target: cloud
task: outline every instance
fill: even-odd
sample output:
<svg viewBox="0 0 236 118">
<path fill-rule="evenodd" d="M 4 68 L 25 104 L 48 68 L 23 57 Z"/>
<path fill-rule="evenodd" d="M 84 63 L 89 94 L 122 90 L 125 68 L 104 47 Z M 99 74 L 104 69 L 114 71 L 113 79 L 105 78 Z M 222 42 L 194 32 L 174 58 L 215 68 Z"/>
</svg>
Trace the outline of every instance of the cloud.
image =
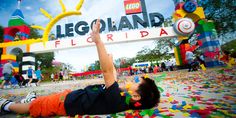
<svg viewBox="0 0 236 118">
<path fill-rule="evenodd" d="M 28 18 L 32 24 L 37 25 L 42 25 L 40 26 L 46 27 L 46 26 L 49 21 L 49 19 L 43 15 L 41 14 L 31 14 L 31 16 L 32 17 Z"/>
<path fill-rule="evenodd" d="M 30 6 L 26 6 L 25 9 L 28 10 L 32 10 L 32 7 Z"/>
</svg>

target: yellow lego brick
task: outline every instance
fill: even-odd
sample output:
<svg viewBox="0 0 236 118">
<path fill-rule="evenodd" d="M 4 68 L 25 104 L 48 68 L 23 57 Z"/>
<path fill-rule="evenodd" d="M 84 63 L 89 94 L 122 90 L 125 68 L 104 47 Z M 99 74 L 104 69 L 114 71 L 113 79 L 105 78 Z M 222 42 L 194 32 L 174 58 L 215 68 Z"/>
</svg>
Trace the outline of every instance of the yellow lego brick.
<svg viewBox="0 0 236 118">
<path fill-rule="evenodd" d="M 174 53 L 176 61 L 176 65 L 180 65 L 178 52 L 176 46 L 174 49 Z"/>
<path fill-rule="evenodd" d="M 189 37 L 183 36 L 178 36 L 178 41 L 187 40 L 188 38 Z"/>
<path fill-rule="evenodd" d="M 187 12 L 186 12 L 182 9 L 178 9 L 180 10 L 176 10 L 173 15 L 173 17 L 174 21 L 179 20 L 177 19 L 184 18 L 186 16 Z"/>
<path fill-rule="evenodd" d="M 12 60 L 16 60 L 16 56 L 15 55 L 11 55 L 7 54 L 8 55 L 1 55 L 1 59 L 4 60 L 8 60 L 8 59 Z"/>
<path fill-rule="evenodd" d="M 197 9 L 192 13 L 188 13 L 182 9 L 176 10 L 174 14 L 173 13 L 173 17 L 174 21 L 178 20 L 178 19 L 187 17 L 190 18 L 195 22 L 196 22 L 201 19 L 205 19 L 205 16 L 204 11 L 202 7 L 197 7 Z"/>
<path fill-rule="evenodd" d="M 18 73 L 19 72 L 19 68 L 18 67 L 14 67 L 14 71 Z"/>
<path fill-rule="evenodd" d="M 204 11 L 202 7 L 197 7 L 197 8 L 193 13 L 189 13 L 184 16 L 190 18 L 194 21 L 192 22 L 196 22 L 200 20 L 201 19 L 205 19 L 205 16 Z"/>
</svg>

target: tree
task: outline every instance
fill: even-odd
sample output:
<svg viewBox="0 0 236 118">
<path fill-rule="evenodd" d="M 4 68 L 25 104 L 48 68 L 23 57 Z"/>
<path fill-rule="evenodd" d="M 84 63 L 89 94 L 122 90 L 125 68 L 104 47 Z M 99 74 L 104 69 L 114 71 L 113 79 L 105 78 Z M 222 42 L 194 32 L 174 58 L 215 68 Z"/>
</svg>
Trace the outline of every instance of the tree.
<svg viewBox="0 0 236 118">
<path fill-rule="evenodd" d="M 40 64 L 40 66 L 43 68 L 48 68 L 52 67 L 52 62 L 54 59 L 54 52 L 50 52 L 46 53 L 36 54 L 36 62 L 40 62 L 38 63 L 37 64 L 41 63 Z"/>
<path fill-rule="evenodd" d="M 4 41 L 3 36 L 4 32 L 3 28 L 4 30 L 3 26 L 0 25 L 0 43 L 1 43 Z"/>
<path fill-rule="evenodd" d="M 101 68 L 100 67 L 100 63 L 97 59 L 97 61 L 95 61 L 94 68 L 94 70 L 100 70 Z"/>
<path fill-rule="evenodd" d="M 225 43 L 225 44 L 221 46 L 222 50 L 224 50 L 228 51 L 232 54 L 235 54 L 236 52 L 236 39 L 235 39 L 227 43 Z"/>
<path fill-rule="evenodd" d="M 33 39 L 40 38 L 43 36 L 41 35 L 40 35 L 39 31 L 36 29 L 30 27 L 30 34 L 29 39 Z"/>
<path fill-rule="evenodd" d="M 149 55 L 150 51 L 152 50 L 146 47 L 143 47 L 142 50 L 138 51 L 138 52 L 136 56 L 136 60 L 138 60 L 140 62 L 148 61 L 149 59 L 148 53 Z"/>
<path fill-rule="evenodd" d="M 100 67 L 100 63 L 97 59 L 95 62 L 96 63 L 91 64 L 88 68 L 89 69 L 84 71 L 89 71 L 100 70 L 101 68 Z"/>
<path fill-rule="evenodd" d="M 135 58 L 131 58 L 121 57 L 123 58 L 119 58 L 115 60 L 115 67 L 118 68 L 126 68 L 130 66 L 134 63 L 135 63 Z"/>
<path fill-rule="evenodd" d="M 206 18 L 209 20 L 213 20 L 215 22 L 215 26 L 217 31 L 219 35 L 223 35 L 230 32 L 235 32 L 236 22 L 236 13 L 235 0 L 206 0 L 202 1 L 203 0 L 199 1 L 199 5 L 201 5 L 204 9 Z"/>
</svg>

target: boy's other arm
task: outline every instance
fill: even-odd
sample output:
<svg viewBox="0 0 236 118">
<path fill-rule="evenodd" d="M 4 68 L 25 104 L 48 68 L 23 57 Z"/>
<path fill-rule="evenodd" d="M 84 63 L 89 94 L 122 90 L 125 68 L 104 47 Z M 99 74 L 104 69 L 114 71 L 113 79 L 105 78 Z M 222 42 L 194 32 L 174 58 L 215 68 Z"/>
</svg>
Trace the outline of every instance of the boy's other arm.
<svg viewBox="0 0 236 118">
<path fill-rule="evenodd" d="M 107 52 L 103 43 L 100 38 L 100 33 L 99 35 L 100 29 L 100 20 L 98 19 L 94 25 L 93 23 L 93 28 L 92 30 L 91 37 L 93 41 L 96 45 L 99 58 L 101 69 L 103 73 L 104 77 L 105 84 L 107 88 L 111 86 L 115 81 L 115 77 L 113 71 L 114 73 L 114 66 L 112 60 L 107 53 Z"/>
<path fill-rule="evenodd" d="M 113 73 L 115 81 L 117 81 L 117 72 L 115 67 L 113 63 L 112 62 L 113 65 Z M 111 61 L 113 62 L 113 55 L 111 54 L 109 54 L 109 57 Z"/>
</svg>

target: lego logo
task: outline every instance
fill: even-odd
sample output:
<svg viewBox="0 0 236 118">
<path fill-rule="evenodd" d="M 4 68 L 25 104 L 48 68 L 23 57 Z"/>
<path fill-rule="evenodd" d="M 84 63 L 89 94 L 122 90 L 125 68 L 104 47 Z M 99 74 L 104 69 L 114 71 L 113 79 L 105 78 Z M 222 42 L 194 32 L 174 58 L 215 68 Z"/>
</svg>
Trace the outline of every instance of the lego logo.
<svg viewBox="0 0 236 118">
<path fill-rule="evenodd" d="M 131 4 L 127 4 L 126 6 L 126 10 L 139 9 L 140 7 L 140 3 L 133 3 Z"/>
</svg>

